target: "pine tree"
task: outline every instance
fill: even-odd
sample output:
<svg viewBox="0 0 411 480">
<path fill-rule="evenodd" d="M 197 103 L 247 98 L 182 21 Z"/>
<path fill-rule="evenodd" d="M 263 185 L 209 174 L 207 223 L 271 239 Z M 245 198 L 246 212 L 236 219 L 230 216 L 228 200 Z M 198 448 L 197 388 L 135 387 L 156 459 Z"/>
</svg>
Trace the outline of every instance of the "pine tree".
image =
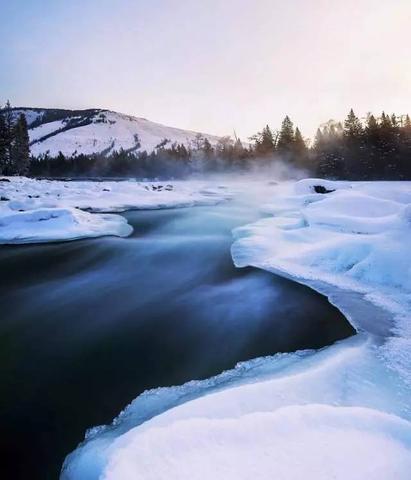
<svg viewBox="0 0 411 480">
<path fill-rule="evenodd" d="M 13 128 L 13 139 L 11 147 L 11 152 L 10 167 L 11 173 L 16 173 L 19 175 L 27 175 L 29 168 L 30 154 L 28 130 L 26 118 L 24 114 L 21 114 Z"/>
<path fill-rule="evenodd" d="M 233 154 L 234 158 L 233 160 L 236 167 L 240 168 L 244 168 L 247 166 L 248 156 L 248 152 L 244 147 L 240 139 L 241 138 L 236 138 L 233 148 Z"/>
<path fill-rule="evenodd" d="M 391 123 L 393 130 L 398 130 L 399 128 L 399 124 L 397 118 L 398 117 L 394 114 L 392 114 L 391 117 Z"/>
<path fill-rule="evenodd" d="M 282 153 L 290 152 L 292 149 L 294 143 L 295 137 L 293 123 L 287 115 L 283 121 L 279 135 L 277 147 L 279 152 Z"/>
<path fill-rule="evenodd" d="M 7 171 L 6 170 L 8 162 L 8 138 L 6 124 L 5 119 L 0 111 L 0 174 Z"/>
<path fill-rule="evenodd" d="M 293 152 L 294 160 L 299 166 L 306 167 L 308 156 L 308 149 L 304 139 L 298 127 L 296 127 L 295 134 L 293 146 Z"/>
<path fill-rule="evenodd" d="M 269 126 L 267 124 L 260 133 L 259 131 L 255 136 L 251 137 L 251 140 L 254 140 L 255 144 L 255 148 L 256 154 L 264 156 L 273 154 L 275 149 L 275 143 L 274 136 Z"/>
<path fill-rule="evenodd" d="M 363 134 L 363 128 L 360 120 L 354 113 L 353 109 L 351 109 L 344 123 L 344 135 L 347 139 L 351 140 L 356 139 L 356 140 L 360 139 Z"/>
<path fill-rule="evenodd" d="M 3 117 L 4 121 L 4 133 L 3 139 L 4 145 L 3 168 L 3 172 L 10 175 L 12 169 L 11 164 L 11 152 L 12 144 L 14 136 L 14 132 L 13 115 L 11 105 L 9 99 L 5 106 L 0 113 Z"/>
<path fill-rule="evenodd" d="M 384 111 L 383 111 L 381 116 L 380 127 L 384 134 L 390 132 L 392 125 L 389 115 L 386 115 Z"/>
<path fill-rule="evenodd" d="M 297 154 L 302 154 L 306 153 L 307 149 L 307 146 L 298 127 L 297 127 L 295 131 L 294 145 L 294 149 Z"/>
<path fill-rule="evenodd" d="M 205 138 L 202 147 L 202 151 L 203 151 L 206 158 L 210 158 L 213 155 L 214 151 L 214 150 L 208 138 Z"/>
<path fill-rule="evenodd" d="M 202 149 L 204 144 L 205 138 L 201 133 L 197 133 L 192 141 L 193 148 L 196 150 L 200 150 Z"/>
<path fill-rule="evenodd" d="M 367 121 L 365 129 L 365 134 L 369 137 L 377 137 L 379 129 L 379 126 L 377 121 L 374 116 L 375 115 L 369 114 L 367 117 Z"/>
<path fill-rule="evenodd" d="M 408 146 L 406 147 L 411 146 L 411 120 L 409 115 L 407 113 L 405 120 L 404 125 L 402 129 L 403 135 L 403 142 Z"/>
<path fill-rule="evenodd" d="M 376 172 L 380 167 L 380 154 L 379 150 L 380 142 L 380 126 L 372 113 L 368 113 L 364 133 L 364 149 L 360 161 L 361 177 L 365 179 L 371 179 Z"/>
</svg>

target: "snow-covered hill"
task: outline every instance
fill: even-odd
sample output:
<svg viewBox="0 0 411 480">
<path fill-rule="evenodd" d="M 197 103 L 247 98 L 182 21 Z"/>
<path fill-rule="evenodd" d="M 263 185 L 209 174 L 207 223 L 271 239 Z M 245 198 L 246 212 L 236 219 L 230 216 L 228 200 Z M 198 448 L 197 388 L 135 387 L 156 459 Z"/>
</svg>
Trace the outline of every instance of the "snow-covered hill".
<svg viewBox="0 0 411 480">
<path fill-rule="evenodd" d="M 188 145 L 196 139 L 197 132 L 170 127 L 155 123 L 143 118 L 134 117 L 111 111 L 95 109 L 89 110 L 72 110 L 50 109 L 17 108 L 13 110 L 15 115 L 24 113 L 28 122 L 31 147 L 31 153 L 36 156 L 48 153 L 52 157 L 57 156 L 60 151 L 65 155 L 98 153 L 106 155 L 114 151 L 124 150 L 131 151 L 145 150 L 149 153 L 166 139 L 170 145 L 175 142 Z M 216 136 L 203 134 L 213 145 L 220 139 Z"/>
</svg>

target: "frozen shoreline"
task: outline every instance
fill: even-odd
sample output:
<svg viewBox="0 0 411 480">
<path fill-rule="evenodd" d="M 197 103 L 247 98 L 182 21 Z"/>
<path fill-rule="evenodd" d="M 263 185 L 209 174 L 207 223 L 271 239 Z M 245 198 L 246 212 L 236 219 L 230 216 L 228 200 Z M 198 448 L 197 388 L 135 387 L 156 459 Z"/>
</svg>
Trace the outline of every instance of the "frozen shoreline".
<svg viewBox="0 0 411 480">
<path fill-rule="evenodd" d="M 369 323 L 366 330 L 380 332 L 391 323 L 391 330 L 382 353 L 393 370 L 401 373 L 405 381 L 411 385 L 411 327 L 408 320 L 411 303 L 411 267 L 407 245 L 411 240 L 410 206 L 411 202 L 411 182 L 334 182 L 317 179 L 306 179 L 296 183 L 280 186 L 276 197 L 272 203 L 263 207 L 266 217 L 256 223 L 235 229 L 232 253 L 235 264 L 240 267 L 249 265 L 289 276 L 314 288 L 327 295 L 334 304 L 330 287 L 335 287 L 341 292 L 354 292 L 361 295 L 381 312 L 374 326 Z M 316 186 L 320 186 L 330 193 L 323 194 L 315 193 Z M 386 320 L 391 315 L 392 322 Z"/>
<path fill-rule="evenodd" d="M 211 185 L 200 181 L 156 182 L 138 182 L 130 180 L 114 181 L 89 181 L 39 180 L 22 177 L 1 177 L 0 182 L 0 244 L 40 243 L 72 240 L 110 235 L 124 237 L 132 234 L 132 228 L 122 216 L 114 214 L 134 209 L 154 209 L 187 207 L 199 205 L 212 205 L 228 199 L 232 196 L 223 185 Z"/>
</svg>

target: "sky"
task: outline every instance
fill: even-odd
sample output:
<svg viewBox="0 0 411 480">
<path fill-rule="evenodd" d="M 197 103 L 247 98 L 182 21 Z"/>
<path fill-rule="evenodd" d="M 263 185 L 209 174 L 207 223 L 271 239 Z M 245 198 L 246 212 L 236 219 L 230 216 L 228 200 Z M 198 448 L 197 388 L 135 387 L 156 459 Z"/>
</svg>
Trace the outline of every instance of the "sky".
<svg viewBox="0 0 411 480">
<path fill-rule="evenodd" d="M 277 129 L 287 113 L 306 137 L 313 136 L 318 125 L 330 119 L 343 119 L 351 107 L 362 117 L 368 112 L 411 113 L 411 0 L 132 0 L 0 0 L 0 104 L 8 99 L 16 106 L 79 108 L 106 108 L 145 118 L 172 126 L 221 135 L 237 133 L 244 140 L 267 124 Z"/>
</svg>

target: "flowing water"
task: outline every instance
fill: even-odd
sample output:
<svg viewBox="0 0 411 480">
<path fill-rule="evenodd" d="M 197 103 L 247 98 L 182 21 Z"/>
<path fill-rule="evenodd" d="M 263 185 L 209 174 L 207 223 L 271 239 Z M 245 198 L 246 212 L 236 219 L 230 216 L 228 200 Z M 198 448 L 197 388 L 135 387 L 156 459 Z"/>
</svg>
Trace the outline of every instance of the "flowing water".
<svg viewBox="0 0 411 480">
<path fill-rule="evenodd" d="M 144 390 L 208 377 L 230 368 L 240 361 L 284 351 L 321 347 L 355 333 L 348 322 L 324 297 L 303 286 L 268 273 L 249 268 L 236 270 L 230 256 L 231 228 L 256 220 L 256 210 L 236 201 L 215 206 L 170 210 L 130 212 L 124 214 L 136 230 L 128 239 L 104 238 L 56 244 L 9 247 L 0 248 L 1 285 L 0 290 L 0 418 L 1 430 L 0 445 L 2 478 L 25 479 L 57 479 L 65 456 L 81 441 L 87 428 L 110 422 L 125 406 Z"/>
</svg>

